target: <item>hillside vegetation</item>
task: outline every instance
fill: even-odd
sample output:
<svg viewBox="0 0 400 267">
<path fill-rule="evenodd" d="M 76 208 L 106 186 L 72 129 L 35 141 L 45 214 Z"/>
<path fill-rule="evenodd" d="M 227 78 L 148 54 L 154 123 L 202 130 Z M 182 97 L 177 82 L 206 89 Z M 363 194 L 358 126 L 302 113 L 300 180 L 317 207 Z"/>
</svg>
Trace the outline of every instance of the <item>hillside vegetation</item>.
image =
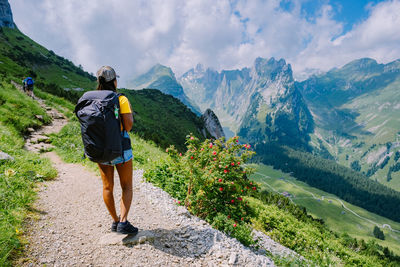
<svg viewBox="0 0 400 267">
<path fill-rule="evenodd" d="M 54 178 L 57 174 L 55 169 L 51 165 L 49 160 L 42 158 L 38 155 L 24 150 L 24 140 L 23 136 L 26 132 L 28 127 L 37 128 L 44 123 L 37 119 L 34 115 L 42 115 L 45 122 L 49 122 L 50 118 L 46 115 L 44 110 L 34 101 L 11 85 L 1 77 L 0 80 L 0 151 L 7 153 L 15 159 L 13 160 L 0 160 L 0 265 L 5 266 L 10 264 L 9 259 L 16 256 L 16 254 L 25 242 L 23 238 L 24 229 L 23 222 L 27 215 L 36 215 L 31 205 L 36 195 L 37 182 Z"/>
<path fill-rule="evenodd" d="M 251 176 L 251 179 L 260 183 L 262 189 L 287 196 L 291 202 L 303 207 L 307 208 L 307 213 L 316 218 L 322 219 L 329 229 L 341 234 L 347 234 L 354 238 L 367 240 L 371 240 L 384 247 L 389 247 L 395 254 L 400 255 L 400 223 L 395 222 L 342 200 L 336 196 L 310 186 L 303 182 L 297 180 L 292 176 L 279 170 L 274 169 L 270 166 L 260 164 L 257 168 L 257 172 Z M 384 233 L 384 240 L 380 240 L 374 237 L 373 230 L 377 225 Z M 390 226 L 394 231 L 389 230 Z"/>
<path fill-rule="evenodd" d="M 400 193 L 366 177 L 360 173 L 340 165 L 333 161 L 320 158 L 309 153 L 297 151 L 292 149 L 274 144 L 256 145 L 256 151 L 261 155 L 259 160 L 265 164 L 274 166 L 276 168 L 288 173 L 292 172 L 296 178 L 312 186 L 336 195 L 346 201 L 353 204 L 364 208 L 369 211 L 373 212 L 391 219 L 400 223 L 400 211 L 398 208 L 400 205 Z"/>
<path fill-rule="evenodd" d="M 147 140 L 152 140 L 158 145 L 164 148 L 168 147 L 170 144 L 174 144 L 182 152 L 185 148 L 186 135 L 191 133 L 202 140 L 206 137 L 210 138 L 211 136 L 205 128 L 202 120 L 178 99 L 154 89 L 144 89 L 142 90 L 120 90 L 126 95 L 130 102 L 134 111 L 135 122 L 133 126 L 133 132 Z"/>
</svg>

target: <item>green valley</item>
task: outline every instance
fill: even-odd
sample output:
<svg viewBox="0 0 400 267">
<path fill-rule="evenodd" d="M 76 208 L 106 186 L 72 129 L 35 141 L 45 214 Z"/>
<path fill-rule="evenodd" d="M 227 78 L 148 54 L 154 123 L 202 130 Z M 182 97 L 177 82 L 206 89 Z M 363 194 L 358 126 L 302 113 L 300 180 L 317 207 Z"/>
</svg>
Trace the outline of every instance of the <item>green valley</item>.
<svg viewBox="0 0 400 267">
<path fill-rule="evenodd" d="M 264 190 L 285 195 L 295 204 L 306 208 L 308 213 L 312 215 L 316 218 L 322 219 L 329 228 L 334 231 L 342 234 L 346 233 L 358 239 L 370 240 L 374 240 L 377 244 L 391 248 L 396 254 L 400 254 L 400 223 L 390 220 L 386 218 L 367 211 L 342 200 L 336 196 L 310 186 L 303 182 L 299 181 L 294 177 L 287 173 L 274 169 L 270 166 L 262 165 L 257 165 L 257 172 L 250 177 L 260 184 Z M 373 236 L 373 229 L 376 224 L 384 231 L 385 237 L 384 241 L 378 239 Z M 394 231 L 389 230 L 389 224 L 392 230 Z"/>
</svg>

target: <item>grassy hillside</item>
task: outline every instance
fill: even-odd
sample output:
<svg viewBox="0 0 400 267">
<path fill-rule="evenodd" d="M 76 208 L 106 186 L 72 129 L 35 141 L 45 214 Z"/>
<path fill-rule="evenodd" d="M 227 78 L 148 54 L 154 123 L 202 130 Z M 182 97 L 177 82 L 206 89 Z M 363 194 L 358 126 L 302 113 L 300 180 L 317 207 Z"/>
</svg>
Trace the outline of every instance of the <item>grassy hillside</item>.
<svg viewBox="0 0 400 267">
<path fill-rule="evenodd" d="M 23 238 L 24 229 L 23 222 L 27 215 L 35 216 L 35 211 L 31 209 L 31 204 L 36 195 L 36 183 L 45 180 L 50 179 L 55 177 L 57 173 L 48 160 L 42 158 L 38 155 L 27 151 L 23 149 L 24 143 L 23 135 L 29 127 L 37 128 L 43 123 L 36 119 L 34 115 L 43 115 L 45 122 L 49 122 L 49 117 L 45 115 L 45 111 L 34 101 L 5 81 L 0 78 L 0 151 L 7 153 L 15 159 L 12 161 L 0 160 L 0 266 L 7 266 L 11 264 L 10 259 L 16 256 L 20 248 L 22 248 L 25 242 Z"/>
<path fill-rule="evenodd" d="M 197 137 L 204 140 L 203 132 L 208 137 L 210 137 L 209 133 L 204 127 L 204 123 L 190 109 L 177 99 L 169 95 L 163 93 L 158 90 L 150 89 L 145 89 L 141 90 L 121 90 L 129 99 L 133 109 L 136 113 L 134 117 L 136 121 L 133 126 L 133 132 L 147 140 L 151 140 L 160 146 L 165 148 L 172 144 L 181 150 L 185 150 L 185 141 L 188 134 L 192 133 Z"/>
<path fill-rule="evenodd" d="M 259 165 L 256 173 L 250 178 L 261 184 L 263 189 L 280 194 L 286 192 L 292 202 L 296 204 L 307 208 L 307 212 L 316 218 L 323 219 L 326 225 L 332 230 L 342 234 L 346 233 L 353 237 L 366 240 L 366 241 L 373 240 L 378 244 L 385 247 L 389 247 L 395 253 L 400 255 L 400 224 L 386 218 L 367 211 L 342 200 L 336 196 L 317 189 L 297 180 L 289 174 L 274 169 L 270 166 L 264 165 Z M 385 236 L 385 240 L 380 240 L 374 237 L 372 232 L 375 225 L 374 221 L 381 227 L 385 224 L 389 225 L 398 232 L 391 231 L 387 228 L 383 228 Z"/>
<path fill-rule="evenodd" d="M 76 101 L 83 90 L 94 89 L 96 78 L 92 75 L 82 70 L 82 68 L 76 66 L 70 61 L 60 56 L 38 44 L 22 33 L 18 29 L 0 28 L 0 72 L 3 76 L 12 77 L 18 82 L 22 81 L 25 77 L 30 76 L 34 78 L 36 85 L 44 90 L 72 100 Z"/>
<path fill-rule="evenodd" d="M 335 195 L 353 204 L 390 219 L 400 222 L 400 211 L 398 208 L 400 205 L 400 192 L 396 191 L 368 178 L 362 174 L 340 165 L 334 161 L 321 158 L 305 152 L 293 150 L 293 149 L 275 144 L 255 145 L 256 152 L 260 155 L 258 161 L 267 165 L 271 165 L 286 172 L 292 172 L 296 178 L 312 186 Z"/>
</svg>

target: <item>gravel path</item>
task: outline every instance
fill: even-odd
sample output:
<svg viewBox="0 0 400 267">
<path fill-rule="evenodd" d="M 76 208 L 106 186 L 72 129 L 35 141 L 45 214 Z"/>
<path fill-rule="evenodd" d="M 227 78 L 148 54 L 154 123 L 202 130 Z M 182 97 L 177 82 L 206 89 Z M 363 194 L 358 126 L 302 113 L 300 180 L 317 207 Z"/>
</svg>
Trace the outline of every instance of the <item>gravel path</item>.
<svg viewBox="0 0 400 267">
<path fill-rule="evenodd" d="M 39 193 L 39 200 L 34 204 L 39 219 L 28 221 L 28 243 L 25 257 L 19 261 L 17 265 L 30 266 L 274 266 L 274 262 L 265 256 L 265 250 L 255 252 L 245 247 L 237 241 L 214 229 L 204 221 L 192 215 L 182 206 L 177 206 L 168 194 L 148 183 L 142 181 L 142 170 L 134 170 L 133 200 L 129 218 L 130 222 L 139 228 L 139 234 L 133 237 L 110 232 L 111 220 L 102 198 L 102 183 L 98 174 L 87 170 L 82 165 L 65 163 L 53 152 L 43 154 L 51 160 L 59 175 L 55 180 L 42 184 Z M 55 110 L 45 107 L 54 120 L 53 124 L 44 127 L 31 135 L 26 144 L 28 150 L 40 151 L 40 145 L 46 143 L 46 134 L 59 131 L 67 121 Z M 265 249 L 276 255 L 287 256 L 295 253 L 259 233 L 256 233 Z M 120 199 L 121 193 L 117 173 L 116 175 L 115 192 L 116 200 Z"/>
<path fill-rule="evenodd" d="M 111 218 L 106 211 L 102 198 L 102 184 L 98 176 L 78 164 L 65 164 L 55 153 L 51 152 L 46 154 L 53 162 L 59 173 L 59 177 L 54 181 L 46 183 L 39 193 L 40 198 L 36 204 L 36 208 L 41 215 L 39 220 L 32 223 L 29 239 L 30 244 L 24 266 L 31 266 L 45 265 L 52 266 L 225 266 L 273 266 L 273 262 L 265 256 L 258 255 L 243 246 L 235 240 L 210 227 L 207 223 L 189 214 L 185 208 L 176 206 L 173 201 L 166 193 L 150 184 L 141 182 L 142 171 L 137 169 L 134 173 L 134 196 L 129 220 L 141 230 L 139 237 L 131 238 L 123 235 L 111 234 L 109 230 Z M 120 190 L 116 190 L 118 197 L 120 196 Z"/>
</svg>

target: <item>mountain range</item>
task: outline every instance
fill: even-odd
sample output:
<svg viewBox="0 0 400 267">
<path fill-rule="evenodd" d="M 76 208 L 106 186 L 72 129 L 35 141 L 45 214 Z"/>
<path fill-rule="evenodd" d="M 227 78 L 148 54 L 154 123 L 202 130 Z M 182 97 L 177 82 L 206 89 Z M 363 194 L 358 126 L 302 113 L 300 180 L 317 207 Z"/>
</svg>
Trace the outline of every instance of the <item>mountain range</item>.
<svg viewBox="0 0 400 267">
<path fill-rule="evenodd" d="M 283 60 L 257 58 L 252 67 L 233 70 L 218 71 L 199 65 L 189 70 L 177 79 L 170 68 L 158 65 L 134 80 L 143 87 L 155 88 L 191 103 L 191 107 L 195 107 L 201 111 L 211 108 L 219 118 L 227 136 L 237 134 L 245 141 L 254 145 L 272 142 L 309 152 L 325 158 L 334 160 L 343 165 L 365 174 L 395 189 L 400 190 L 400 163 L 396 165 L 400 156 L 398 139 L 400 132 L 399 120 L 400 110 L 400 96 L 397 91 L 400 84 L 400 59 L 386 64 L 378 64 L 375 60 L 367 58 L 352 61 L 344 66 L 314 75 L 301 82 L 294 80 L 291 66 Z M 160 78 L 155 69 L 165 69 L 172 80 L 174 87 L 162 82 L 164 78 Z"/>
</svg>

